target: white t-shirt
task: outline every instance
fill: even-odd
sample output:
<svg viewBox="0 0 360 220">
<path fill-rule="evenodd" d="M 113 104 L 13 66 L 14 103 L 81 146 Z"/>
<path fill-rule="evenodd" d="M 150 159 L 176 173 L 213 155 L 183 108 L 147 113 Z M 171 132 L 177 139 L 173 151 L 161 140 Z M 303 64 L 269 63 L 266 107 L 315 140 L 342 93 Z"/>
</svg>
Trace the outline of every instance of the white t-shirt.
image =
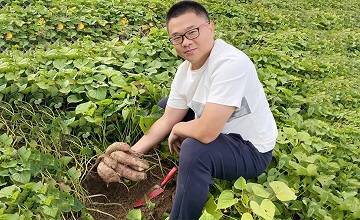
<svg viewBox="0 0 360 220">
<path fill-rule="evenodd" d="M 254 65 L 247 55 L 241 51 L 220 39 L 217 39 L 206 63 L 199 69 L 195 70 L 191 70 L 191 64 L 186 59 L 179 67 L 173 80 L 167 105 L 173 108 L 180 109 L 186 109 L 191 108 L 195 113 L 196 118 L 200 118 L 207 102 L 230 106 L 236 106 L 235 110 L 226 123 L 221 133 L 227 134 L 232 133 L 240 134 L 244 140 L 248 140 L 261 152 L 267 152 L 274 148 L 278 133 L 275 121 L 270 109 L 262 86 L 258 78 Z"/>
</svg>

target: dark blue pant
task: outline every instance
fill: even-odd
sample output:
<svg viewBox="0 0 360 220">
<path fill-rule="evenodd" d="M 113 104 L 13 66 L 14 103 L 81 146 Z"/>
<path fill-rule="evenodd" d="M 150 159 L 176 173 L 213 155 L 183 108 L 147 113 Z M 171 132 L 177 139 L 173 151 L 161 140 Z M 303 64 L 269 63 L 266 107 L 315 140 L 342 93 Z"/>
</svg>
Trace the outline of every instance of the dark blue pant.
<svg viewBox="0 0 360 220">
<path fill-rule="evenodd" d="M 183 141 L 180 152 L 179 161 L 179 166 L 175 198 L 170 216 L 170 220 L 197 220 L 200 216 L 208 197 L 209 189 L 209 185 L 214 183 L 212 177 L 227 180 L 235 180 L 241 176 L 247 179 L 256 177 L 264 171 L 272 160 L 272 151 L 261 153 L 255 148 L 251 142 L 245 140 L 238 134 L 220 134 L 214 141 L 208 144 L 204 144 L 192 138 L 188 138 Z M 165 98 L 159 102 L 159 106 L 164 108 L 163 104 L 168 100 Z M 193 114 L 190 109 L 189 114 Z"/>
</svg>

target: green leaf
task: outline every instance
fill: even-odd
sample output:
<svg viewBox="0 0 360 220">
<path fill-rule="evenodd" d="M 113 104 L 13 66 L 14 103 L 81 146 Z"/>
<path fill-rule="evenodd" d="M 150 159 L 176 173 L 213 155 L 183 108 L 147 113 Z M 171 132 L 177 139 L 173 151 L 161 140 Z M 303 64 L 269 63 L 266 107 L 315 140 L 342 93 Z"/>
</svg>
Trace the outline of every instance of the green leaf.
<svg viewBox="0 0 360 220">
<path fill-rule="evenodd" d="M 240 199 L 240 200 L 244 207 L 245 205 L 247 207 L 249 203 L 249 198 L 247 194 L 242 194 L 241 198 Z"/>
<path fill-rule="evenodd" d="M 129 70 L 135 68 L 135 63 L 131 61 L 129 61 L 125 63 L 121 66 L 124 67 L 122 68 L 129 69 Z"/>
<path fill-rule="evenodd" d="M 240 177 L 235 181 L 234 186 L 236 189 L 242 190 L 246 189 L 246 180 L 242 177 Z"/>
<path fill-rule="evenodd" d="M 74 67 L 79 68 L 77 69 L 81 70 L 85 68 L 90 69 L 93 67 L 94 67 L 94 62 L 91 60 L 87 58 L 88 59 L 77 59 L 73 61 L 73 63 Z"/>
<path fill-rule="evenodd" d="M 302 210 L 304 207 L 303 208 L 304 204 L 302 201 L 294 201 L 289 208 L 289 210 L 296 210 L 294 211 Z"/>
<path fill-rule="evenodd" d="M 21 147 L 18 151 L 19 156 L 20 156 L 23 161 L 27 161 L 31 155 L 31 151 L 27 150 L 25 147 Z"/>
<path fill-rule="evenodd" d="M 275 214 L 275 205 L 268 199 L 264 199 L 261 203 L 261 205 L 259 205 L 256 201 L 252 201 L 250 202 L 250 206 L 254 213 L 262 217 L 266 220 L 272 220 Z"/>
<path fill-rule="evenodd" d="M 315 176 L 319 175 L 317 173 L 317 166 L 313 164 L 309 164 L 307 168 L 306 169 L 309 176 Z"/>
<path fill-rule="evenodd" d="M 79 198 L 74 197 L 74 202 L 72 208 L 73 211 L 77 212 L 81 211 L 84 207 L 83 203 L 78 199 Z"/>
<path fill-rule="evenodd" d="M 311 138 L 310 136 L 307 132 L 301 131 L 302 132 L 298 132 L 296 135 L 296 136 L 299 140 L 304 142 L 306 144 L 310 145 L 312 141 L 311 142 Z"/>
<path fill-rule="evenodd" d="M 16 191 L 20 191 L 20 188 L 15 185 L 10 185 L 12 186 L 3 187 L 5 188 L 0 189 L 0 198 L 11 198 L 15 190 Z"/>
<path fill-rule="evenodd" d="M 41 205 L 42 212 L 47 215 L 54 218 L 57 216 L 58 208 L 54 207 L 51 207 L 44 205 L 42 207 Z"/>
<path fill-rule="evenodd" d="M 10 137 L 6 135 L 8 134 L 4 133 L 1 135 L 0 136 L 0 146 L 5 148 L 6 147 L 10 147 L 13 141 L 14 140 Z"/>
<path fill-rule="evenodd" d="M 75 120 L 77 118 L 73 117 L 66 120 L 63 120 L 63 124 L 67 126 L 71 125 Z"/>
<path fill-rule="evenodd" d="M 66 65 L 67 61 L 66 59 L 57 59 L 53 61 L 53 65 L 56 69 L 61 70 L 65 68 L 67 64 Z"/>
<path fill-rule="evenodd" d="M 230 207 L 239 201 L 236 199 L 234 199 L 234 193 L 230 190 L 224 190 L 220 195 L 218 199 L 217 209 L 224 209 Z"/>
<path fill-rule="evenodd" d="M 256 184 L 252 186 L 252 190 L 254 194 L 263 198 L 270 198 L 268 197 L 272 194 L 266 190 L 265 189 L 262 185 L 258 184 Z"/>
<path fill-rule="evenodd" d="M 69 156 L 63 156 L 59 159 L 59 163 L 63 166 L 66 166 L 73 158 Z"/>
<path fill-rule="evenodd" d="M 215 217 L 210 214 L 205 210 L 204 211 L 199 219 L 200 220 L 217 220 L 214 218 Z"/>
<path fill-rule="evenodd" d="M 13 214 L 8 214 L 0 215 L 0 217 L 4 216 L 4 220 L 20 220 L 21 219 L 19 214 L 17 213 Z"/>
<path fill-rule="evenodd" d="M 145 200 L 146 206 L 149 210 L 153 210 L 155 207 L 155 203 L 147 199 Z"/>
<path fill-rule="evenodd" d="M 78 182 L 81 175 L 81 172 L 75 169 L 77 168 L 73 167 L 71 168 L 67 171 L 67 172 L 70 177 L 72 181 Z"/>
<path fill-rule="evenodd" d="M 89 90 L 87 94 L 89 95 L 89 97 L 99 100 L 105 99 L 107 94 L 107 88 L 105 87 L 98 87 L 100 88 L 96 89 Z"/>
<path fill-rule="evenodd" d="M 15 173 L 11 175 L 11 177 L 14 181 L 24 184 L 29 183 L 31 178 L 31 172 L 29 171 L 24 171 L 20 173 Z"/>
<path fill-rule="evenodd" d="M 284 127 L 283 129 L 284 133 L 288 134 L 289 135 L 293 136 L 297 134 L 297 132 L 294 128 Z"/>
<path fill-rule="evenodd" d="M 130 110 L 128 108 L 124 108 L 123 110 L 122 108 L 122 116 L 124 121 L 126 121 L 126 120 L 128 117 L 130 113 Z"/>
<path fill-rule="evenodd" d="M 98 81 L 99 82 L 104 82 L 106 80 L 107 76 L 101 74 L 97 74 L 93 76 L 94 80 Z"/>
<path fill-rule="evenodd" d="M 355 196 L 359 193 L 355 191 L 348 192 L 344 191 L 342 192 L 341 193 L 341 194 L 345 200 L 346 199 L 352 197 L 357 197 Z"/>
<path fill-rule="evenodd" d="M 107 106 L 111 104 L 112 103 L 112 99 L 104 99 L 95 103 L 99 106 Z"/>
<path fill-rule="evenodd" d="M 135 209 L 131 210 L 128 214 L 127 212 L 126 218 L 129 220 L 141 220 L 142 214 L 140 209 Z"/>
<path fill-rule="evenodd" d="M 70 212 L 71 210 L 71 206 L 69 202 L 70 201 L 64 200 L 62 201 L 58 204 L 57 205 L 57 206 L 60 210 L 62 212 Z M 67 191 L 69 190 L 65 190 L 61 188 L 64 192 L 68 192 L 71 190 Z M 69 188 L 71 189 L 70 186 Z"/>
<path fill-rule="evenodd" d="M 243 214 L 241 218 L 241 220 L 253 220 L 253 218 L 251 214 L 247 212 Z"/>
<path fill-rule="evenodd" d="M 71 103 L 75 103 L 80 102 L 83 100 L 80 96 L 81 95 L 69 95 L 67 98 L 67 102 Z"/>
<path fill-rule="evenodd" d="M 140 117 L 139 124 L 139 125 L 141 129 L 144 134 L 149 130 L 152 125 L 156 120 L 154 118 L 150 117 Z"/>
<path fill-rule="evenodd" d="M 127 84 L 124 77 L 121 75 L 118 75 L 111 77 L 111 82 L 109 84 L 113 86 L 120 87 L 120 88 L 126 86 L 127 86 Z"/>
<path fill-rule="evenodd" d="M 43 183 L 39 181 L 40 182 L 37 182 L 31 185 L 31 190 L 35 192 L 40 192 L 43 188 L 44 190 L 44 184 Z"/>
<path fill-rule="evenodd" d="M 87 119 L 85 120 L 91 123 L 101 123 L 103 121 L 102 118 L 97 117 L 95 118 L 89 117 L 91 116 L 86 116 L 83 118 Z"/>
<path fill-rule="evenodd" d="M 112 97 L 110 98 L 117 99 L 124 99 L 125 98 L 127 93 L 125 92 L 120 92 L 122 93 L 118 94 L 117 93 L 112 95 Z"/>
<path fill-rule="evenodd" d="M 210 196 L 207 201 L 205 205 L 204 209 L 210 214 L 217 220 L 219 220 L 223 215 L 221 211 L 217 209 L 216 202 L 215 204 L 214 196 L 210 194 Z"/>
<path fill-rule="evenodd" d="M 273 190 L 277 198 L 281 201 L 287 201 L 294 200 L 297 198 L 295 194 L 284 182 L 278 181 L 274 181 L 269 183 L 270 186 Z"/>
<path fill-rule="evenodd" d="M 76 106 L 75 111 L 76 114 L 87 114 L 90 108 L 95 106 L 95 104 L 93 102 L 89 101 L 85 103 L 82 103 Z"/>
</svg>

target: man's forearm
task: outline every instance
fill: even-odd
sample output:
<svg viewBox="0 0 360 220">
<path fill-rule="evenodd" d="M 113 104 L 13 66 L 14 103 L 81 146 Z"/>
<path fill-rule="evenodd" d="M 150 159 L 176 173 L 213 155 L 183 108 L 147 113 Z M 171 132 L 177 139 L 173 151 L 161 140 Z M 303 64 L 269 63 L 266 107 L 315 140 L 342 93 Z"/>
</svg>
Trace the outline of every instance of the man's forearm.
<svg viewBox="0 0 360 220">
<path fill-rule="evenodd" d="M 206 128 L 209 126 L 207 126 L 203 123 L 202 123 L 200 119 L 195 119 L 195 120 L 184 122 L 177 123 L 173 128 L 173 133 L 183 139 L 188 138 L 193 138 L 203 143 L 209 143 L 215 139 L 218 135 L 219 134 L 212 134 L 211 130 Z"/>
<path fill-rule="evenodd" d="M 188 122 L 181 122 L 176 124 L 172 129 L 172 133 L 182 138 L 182 139 L 187 138 L 193 138 L 203 143 L 207 144 L 215 140 L 223 129 L 228 119 L 235 109 L 235 106 L 230 106 L 222 105 L 214 103 L 206 103 L 204 110 L 201 117 Z"/>
<path fill-rule="evenodd" d="M 172 124 L 170 124 L 162 117 L 156 121 L 151 127 L 145 135 L 135 144 L 132 147 L 133 150 L 139 153 L 145 154 L 146 153 L 157 144 L 165 138 L 167 137 L 167 136 L 170 132 L 172 128 Z"/>
</svg>

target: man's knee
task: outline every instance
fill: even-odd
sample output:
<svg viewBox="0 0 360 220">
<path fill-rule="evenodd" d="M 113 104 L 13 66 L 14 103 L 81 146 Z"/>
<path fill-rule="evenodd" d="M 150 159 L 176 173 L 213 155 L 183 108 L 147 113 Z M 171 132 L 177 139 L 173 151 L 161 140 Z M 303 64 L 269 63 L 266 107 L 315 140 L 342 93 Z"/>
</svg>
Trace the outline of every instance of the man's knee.
<svg viewBox="0 0 360 220">
<path fill-rule="evenodd" d="M 181 159 L 192 160 L 196 157 L 201 153 L 202 153 L 205 146 L 203 143 L 193 138 L 187 138 L 182 142 L 181 147 L 180 155 Z"/>
</svg>

